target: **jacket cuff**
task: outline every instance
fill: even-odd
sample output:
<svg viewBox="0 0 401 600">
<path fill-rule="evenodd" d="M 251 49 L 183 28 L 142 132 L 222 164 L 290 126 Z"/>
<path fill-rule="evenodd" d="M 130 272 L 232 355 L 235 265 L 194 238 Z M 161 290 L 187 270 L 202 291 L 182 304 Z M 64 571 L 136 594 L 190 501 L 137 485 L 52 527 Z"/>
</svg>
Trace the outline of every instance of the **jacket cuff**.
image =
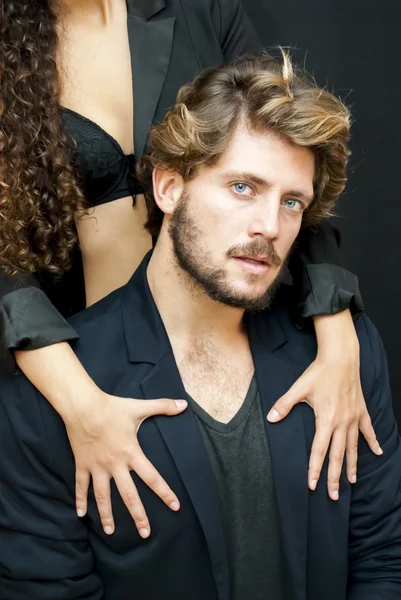
<svg viewBox="0 0 401 600">
<path fill-rule="evenodd" d="M 79 336 L 54 306 L 42 290 L 31 287 L 26 287 L 7 294 L 0 299 L 0 366 L 15 375 L 18 371 L 14 356 L 14 350 L 33 350 L 64 341 L 78 340 Z"/>
<path fill-rule="evenodd" d="M 297 303 L 298 315 L 301 319 L 307 319 L 314 316 L 336 314 L 345 310 L 350 309 L 354 319 L 364 312 L 364 307 L 359 288 L 357 276 L 340 266 L 325 263 L 323 264 L 313 264 L 303 265 L 302 282 L 300 293 L 301 300 Z"/>
</svg>

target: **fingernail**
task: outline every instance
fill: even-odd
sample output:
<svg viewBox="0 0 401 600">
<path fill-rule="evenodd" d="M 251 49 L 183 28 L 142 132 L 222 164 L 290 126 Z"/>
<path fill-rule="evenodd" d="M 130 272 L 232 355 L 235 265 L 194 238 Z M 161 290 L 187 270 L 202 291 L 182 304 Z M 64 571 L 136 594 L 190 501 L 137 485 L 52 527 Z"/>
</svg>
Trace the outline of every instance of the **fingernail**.
<svg viewBox="0 0 401 600">
<path fill-rule="evenodd" d="M 271 409 L 267 416 L 267 420 L 268 420 L 271 422 L 276 422 L 279 420 L 280 416 L 280 415 L 276 409 Z"/>
<path fill-rule="evenodd" d="M 113 531 L 113 527 L 109 526 L 105 526 L 104 528 L 104 532 L 108 535 L 111 535 L 112 534 L 114 530 Z"/>
<path fill-rule="evenodd" d="M 79 518 L 80 516 L 80 518 L 85 516 L 85 511 L 82 509 L 77 509 L 77 514 Z"/>
<path fill-rule="evenodd" d="M 331 496 L 332 499 L 336 501 L 337 500 L 339 499 L 339 493 L 336 489 L 335 491 L 332 491 Z"/>
<path fill-rule="evenodd" d="M 310 488 L 313 490 L 315 490 L 317 485 L 317 480 L 315 479 L 313 480 L 312 480 L 310 484 Z"/>
<path fill-rule="evenodd" d="M 149 530 L 145 528 L 141 528 L 139 531 L 140 534 L 142 538 L 146 538 L 148 537 L 150 532 L 149 531 Z"/>
<path fill-rule="evenodd" d="M 378 454 L 381 455 L 383 454 L 383 451 L 381 447 L 379 445 L 378 448 Z"/>
<path fill-rule="evenodd" d="M 357 479 L 356 475 L 354 475 L 350 478 L 350 482 L 353 484 L 356 483 Z"/>
<path fill-rule="evenodd" d="M 178 502 L 177 501 L 173 501 L 169 506 L 173 511 L 175 511 L 179 510 L 180 506 Z"/>
<path fill-rule="evenodd" d="M 185 408 L 187 406 L 187 402 L 184 400 L 175 400 L 175 403 L 178 408 Z"/>
</svg>

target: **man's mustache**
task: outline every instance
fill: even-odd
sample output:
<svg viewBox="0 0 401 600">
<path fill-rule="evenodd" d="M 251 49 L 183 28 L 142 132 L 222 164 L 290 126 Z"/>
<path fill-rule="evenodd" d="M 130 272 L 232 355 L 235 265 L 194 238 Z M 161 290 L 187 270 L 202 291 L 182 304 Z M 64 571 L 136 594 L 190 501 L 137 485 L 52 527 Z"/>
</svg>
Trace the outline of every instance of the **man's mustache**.
<svg viewBox="0 0 401 600">
<path fill-rule="evenodd" d="M 276 251 L 272 242 L 258 238 L 247 244 L 240 244 L 233 246 L 226 252 L 229 257 L 240 256 L 259 255 L 267 258 L 271 265 L 278 268 L 282 265 L 283 261 Z"/>
</svg>

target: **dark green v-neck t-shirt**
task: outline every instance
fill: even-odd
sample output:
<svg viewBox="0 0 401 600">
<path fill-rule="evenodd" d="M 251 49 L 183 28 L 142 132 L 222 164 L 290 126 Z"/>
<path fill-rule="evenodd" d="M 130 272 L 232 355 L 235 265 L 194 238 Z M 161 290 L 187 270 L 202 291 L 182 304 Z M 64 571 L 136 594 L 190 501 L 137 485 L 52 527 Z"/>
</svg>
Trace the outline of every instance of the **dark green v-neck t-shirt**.
<svg viewBox="0 0 401 600">
<path fill-rule="evenodd" d="M 233 418 L 226 424 L 217 421 L 201 408 L 194 399 L 188 397 L 196 418 L 209 458 L 214 473 L 221 503 L 221 512 L 226 542 L 230 576 L 230 600 L 283 600 L 284 596 L 282 581 L 279 539 L 272 478 L 271 464 L 262 408 L 256 381 L 254 376 L 242 406 Z"/>
</svg>

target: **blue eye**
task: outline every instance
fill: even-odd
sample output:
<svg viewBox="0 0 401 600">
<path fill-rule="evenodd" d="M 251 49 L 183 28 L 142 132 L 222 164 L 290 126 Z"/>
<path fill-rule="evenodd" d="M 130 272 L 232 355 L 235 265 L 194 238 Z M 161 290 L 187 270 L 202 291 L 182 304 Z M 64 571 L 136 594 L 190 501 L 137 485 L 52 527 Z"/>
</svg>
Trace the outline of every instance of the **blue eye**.
<svg viewBox="0 0 401 600">
<path fill-rule="evenodd" d="M 242 182 L 238 182 L 238 183 L 233 184 L 233 189 L 234 187 L 235 192 L 241 195 L 245 195 L 243 194 L 248 190 L 250 186 Z"/>
<path fill-rule="evenodd" d="M 300 201 L 293 199 L 285 199 L 283 203 L 290 209 L 294 211 L 298 211 L 303 209 L 303 206 Z"/>
</svg>

